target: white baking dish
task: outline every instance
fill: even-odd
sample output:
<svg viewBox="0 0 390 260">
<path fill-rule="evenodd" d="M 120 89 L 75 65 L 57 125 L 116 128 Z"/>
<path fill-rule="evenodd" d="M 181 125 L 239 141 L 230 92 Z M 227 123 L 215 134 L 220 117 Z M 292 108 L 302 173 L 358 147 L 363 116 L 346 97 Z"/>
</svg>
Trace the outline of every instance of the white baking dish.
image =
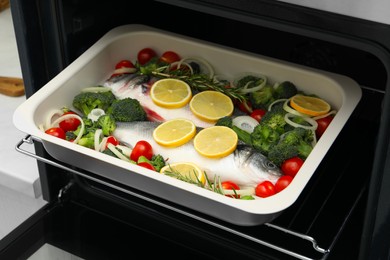
<svg viewBox="0 0 390 260">
<path fill-rule="evenodd" d="M 114 29 L 109 32 L 65 69 L 17 108 L 13 118 L 15 126 L 20 130 L 42 140 L 44 146 L 48 153 L 56 159 L 167 200 L 231 223 L 242 225 L 255 225 L 270 221 L 295 202 L 355 108 L 361 97 L 361 89 L 354 81 L 347 77 L 309 68 L 198 40 L 140 25 L 126 25 Z M 195 56 L 205 58 L 220 72 L 226 75 L 232 75 L 242 72 L 252 72 L 265 74 L 271 82 L 291 81 L 303 91 L 316 94 L 326 100 L 338 111 L 334 119 L 307 159 L 292 183 L 283 191 L 273 196 L 264 199 L 250 200 L 236 200 L 161 174 L 152 174 L 149 170 L 52 136 L 45 134 L 38 129 L 38 125 L 43 123 L 51 110 L 65 106 L 70 107 L 74 96 L 83 88 L 104 82 L 111 74 L 116 63 L 123 59 L 136 60 L 136 55 L 139 50 L 148 46 L 161 53 L 167 50 L 173 50 L 184 56 Z"/>
</svg>

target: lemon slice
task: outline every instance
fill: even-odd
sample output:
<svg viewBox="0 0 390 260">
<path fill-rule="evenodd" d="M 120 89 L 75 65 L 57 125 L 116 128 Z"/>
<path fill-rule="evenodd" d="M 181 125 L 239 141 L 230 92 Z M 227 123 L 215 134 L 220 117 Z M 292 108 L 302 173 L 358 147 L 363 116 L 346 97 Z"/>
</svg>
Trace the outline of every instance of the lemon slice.
<svg viewBox="0 0 390 260">
<path fill-rule="evenodd" d="M 201 183 L 204 185 L 206 181 L 205 173 L 195 164 L 190 162 L 177 162 L 179 163 L 174 163 L 164 166 L 160 171 L 160 173 L 164 173 L 182 180 L 187 181 L 189 180 L 195 183 Z"/>
<path fill-rule="evenodd" d="M 238 137 L 234 130 L 228 127 L 222 126 L 214 126 L 202 129 L 194 138 L 194 147 L 197 152 L 202 155 L 209 158 L 221 158 L 226 156 L 232 153 L 236 149 L 238 141 Z"/>
<path fill-rule="evenodd" d="M 211 122 L 215 122 L 219 119 L 225 116 L 229 116 L 233 114 L 234 106 L 232 100 L 226 95 L 217 91 L 209 91 L 205 91 L 198 93 L 191 98 L 190 104 L 190 108 L 193 113 L 199 118 L 204 121 Z"/>
<path fill-rule="evenodd" d="M 327 102 L 320 98 L 302 95 L 294 95 L 290 100 L 290 106 L 299 112 L 310 116 L 318 116 L 323 115 L 329 112 L 331 108 L 331 107 Z"/>
<path fill-rule="evenodd" d="M 185 82 L 181 80 L 172 78 L 168 78 L 166 79 L 162 79 L 157 81 L 153 84 L 151 88 L 150 95 L 154 103 L 159 106 L 167 108 L 180 108 L 188 104 L 192 97 L 191 87 Z"/>
<path fill-rule="evenodd" d="M 185 119 L 176 118 L 165 122 L 159 125 L 153 132 L 153 137 L 155 141 L 159 144 L 163 146 L 170 147 L 176 147 L 184 144 L 191 140 L 195 136 L 196 132 L 196 126 L 192 121 Z"/>
</svg>

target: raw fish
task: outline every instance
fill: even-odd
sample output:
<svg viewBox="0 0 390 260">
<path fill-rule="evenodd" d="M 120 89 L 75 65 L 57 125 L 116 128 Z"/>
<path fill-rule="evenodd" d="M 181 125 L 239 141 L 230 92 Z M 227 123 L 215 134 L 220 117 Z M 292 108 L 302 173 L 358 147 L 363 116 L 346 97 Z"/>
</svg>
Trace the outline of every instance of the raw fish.
<svg viewBox="0 0 390 260">
<path fill-rule="evenodd" d="M 215 176 L 219 176 L 221 181 L 232 181 L 243 186 L 253 187 L 257 184 L 265 180 L 269 180 L 274 184 L 282 174 L 280 169 L 263 155 L 248 145 L 239 144 L 233 153 L 225 157 L 218 159 L 213 159 L 202 156 L 194 149 L 192 141 L 175 148 L 168 148 L 161 146 L 155 142 L 152 135 L 154 129 L 160 124 L 156 122 L 141 121 L 143 122 L 119 123 L 113 134 L 120 142 L 133 146 L 138 140 L 147 140 L 152 146 L 155 154 L 161 154 L 165 159 L 169 159 L 167 163 L 184 162 L 192 162 L 198 165 L 201 169 L 205 171 L 210 180 L 213 180 Z"/>
<path fill-rule="evenodd" d="M 191 111 L 188 103 L 185 107 L 174 109 L 163 108 L 157 105 L 153 102 L 149 95 L 151 86 L 158 79 L 147 75 L 131 74 L 124 74 L 108 79 L 103 85 L 110 88 L 117 99 L 129 98 L 128 97 L 137 99 L 143 107 L 147 114 L 149 121 L 163 122 L 175 118 L 186 118 L 192 121 L 196 126 L 205 128 L 214 125 L 211 123 L 203 121 L 195 116 Z"/>
</svg>

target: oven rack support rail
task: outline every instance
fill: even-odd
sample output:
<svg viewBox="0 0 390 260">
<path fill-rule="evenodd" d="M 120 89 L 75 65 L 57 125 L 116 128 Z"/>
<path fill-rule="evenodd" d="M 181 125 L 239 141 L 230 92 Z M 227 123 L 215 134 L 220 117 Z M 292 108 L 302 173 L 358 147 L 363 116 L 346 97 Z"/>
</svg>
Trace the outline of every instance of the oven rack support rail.
<svg viewBox="0 0 390 260">
<path fill-rule="evenodd" d="M 17 143 L 15 147 L 16 151 L 40 161 L 70 172 L 82 177 L 96 182 L 117 190 L 123 192 L 165 208 L 181 214 L 197 220 L 233 234 L 261 245 L 302 260 L 314 260 L 314 258 L 309 257 L 277 245 L 268 242 L 255 237 L 233 228 L 228 227 L 181 209 L 168 205 L 151 198 L 131 191 L 106 182 L 95 177 L 90 176 L 74 169 L 53 161 L 22 148 L 23 145 L 33 145 L 35 141 L 42 143 L 42 142 L 39 138 L 29 135 L 27 135 Z M 280 231 L 292 236 L 294 239 L 302 239 L 310 243 L 316 252 L 322 254 L 321 259 L 325 259 L 330 252 L 330 249 L 325 249 L 319 246 L 316 239 L 310 236 L 270 223 L 262 224 L 276 231 Z M 69 184 L 59 191 L 58 199 L 61 200 L 62 195 L 66 190 Z"/>
</svg>

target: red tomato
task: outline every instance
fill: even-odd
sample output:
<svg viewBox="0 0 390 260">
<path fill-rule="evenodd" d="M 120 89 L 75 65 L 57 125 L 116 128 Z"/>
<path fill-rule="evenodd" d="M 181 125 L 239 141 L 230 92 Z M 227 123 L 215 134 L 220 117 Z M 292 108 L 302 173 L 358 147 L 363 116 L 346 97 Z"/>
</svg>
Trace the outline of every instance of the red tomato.
<svg viewBox="0 0 390 260">
<path fill-rule="evenodd" d="M 240 110 L 245 113 L 249 115 L 251 114 L 253 110 L 252 109 L 252 105 L 250 101 L 242 101 L 244 102 L 239 102 L 238 105 L 239 110 Z"/>
<path fill-rule="evenodd" d="M 152 49 L 150 48 L 145 48 L 141 50 L 138 53 L 137 57 L 139 64 L 143 65 L 150 61 L 152 58 L 157 56 L 156 52 Z"/>
<path fill-rule="evenodd" d="M 134 147 L 130 156 L 130 159 L 136 162 L 137 162 L 139 157 L 141 156 L 145 156 L 147 159 L 151 160 L 151 159 L 153 155 L 153 151 L 152 147 L 149 142 L 148 142 L 144 140 L 140 140 L 142 141 L 138 141 Z"/>
<path fill-rule="evenodd" d="M 297 174 L 304 162 L 301 158 L 297 157 L 293 157 L 291 158 L 286 160 L 282 163 L 281 168 L 282 172 L 286 175 L 293 177 Z"/>
<path fill-rule="evenodd" d="M 162 62 L 170 64 L 171 63 L 178 61 L 180 61 L 181 57 L 175 52 L 171 51 L 167 51 L 163 53 L 159 60 Z"/>
<path fill-rule="evenodd" d="M 263 181 L 256 186 L 255 191 L 256 196 L 262 197 L 265 198 L 274 195 L 276 192 L 275 187 L 273 183 L 269 181 Z"/>
<path fill-rule="evenodd" d="M 333 119 L 334 117 L 333 115 L 329 115 L 329 116 L 322 118 L 316 120 L 318 125 L 316 131 L 315 130 L 317 138 L 320 138 L 327 128 Z"/>
<path fill-rule="evenodd" d="M 107 139 L 106 143 L 106 147 L 107 149 L 107 145 L 110 143 L 114 145 L 115 146 L 119 144 L 118 140 L 113 136 L 108 136 Z"/>
<path fill-rule="evenodd" d="M 133 63 L 131 61 L 127 60 L 122 60 L 116 64 L 115 69 L 126 68 L 133 68 L 135 67 Z"/>
<path fill-rule="evenodd" d="M 155 171 L 157 170 L 154 168 L 154 166 L 147 162 L 142 162 L 137 164 L 138 165 L 145 168 Z"/>
<path fill-rule="evenodd" d="M 288 175 L 284 175 L 279 178 L 275 184 L 275 188 L 276 194 L 284 189 L 292 182 L 293 178 L 293 177 Z"/>
<path fill-rule="evenodd" d="M 240 190 L 240 188 L 236 183 L 229 181 L 223 181 L 225 182 L 221 182 L 221 185 L 223 189 L 228 190 Z M 225 195 L 229 197 L 234 197 L 238 198 L 241 196 L 237 195 Z"/>
<path fill-rule="evenodd" d="M 64 120 L 59 123 L 59 127 L 65 132 L 69 131 L 73 131 L 77 129 L 77 127 L 80 125 L 81 121 L 75 118 L 69 118 Z M 66 112 L 62 115 L 73 114 L 77 115 L 78 114 L 72 111 L 67 111 L 69 112 Z"/>
<path fill-rule="evenodd" d="M 117 71 L 119 70 L 128 68 L 130 69 L 135 68 L 134 64 L 131 61 L 127 60 L 122 60 L 116 64 L 115 69 L 117 73 L 112 74 L 111 77 L 116 77 L 114 76 L 120 75 L 124 73 L 130 73 L 132 72 L 122 71 Z"/>
<path fill-rule="evenodd" d="M 63 129 L 59 127 L 52 127 L 54 128 L 50 128 L 45 131 L 45 133 L 62 139 L 65 139 L 66 137 L 65 133 Z"/>
<path fill-rule="evenodd" d="M 262 118 L 266 113 L 267 111 L 263 109 L 254 109 L 250 115 L 251 117 L 255 119 L 259 122 L 260 122 Z"/>
</svg>

